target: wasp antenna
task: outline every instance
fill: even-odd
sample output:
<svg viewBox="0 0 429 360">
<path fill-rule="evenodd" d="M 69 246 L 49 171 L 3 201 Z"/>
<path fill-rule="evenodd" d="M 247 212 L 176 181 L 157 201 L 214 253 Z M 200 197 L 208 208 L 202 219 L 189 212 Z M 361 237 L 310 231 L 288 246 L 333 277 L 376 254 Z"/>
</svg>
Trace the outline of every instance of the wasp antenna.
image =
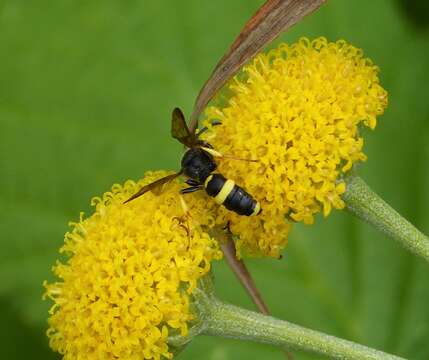
<svg viewBox="0 0 429 360">
<path fill-rule="evenodd" d="M 180 196 L 180 200 L 183 211 L 185 215 L 188 215 L 189 213 L 189 209 L 183 197 L 184 196 Z"/>
<path fill-rule="evenodd" d="M 241 158 L 229 155 L 223 155 L 222 157 L 234 160 L 244 161 L 251 162 L 259 162 L 259 159 L 249 159 Z"/>
<path fill-rule="evenodd" d="M 213 149 L 206 147 L 202 147 L 200 148 L 215 157 L 227 158 L 229 159 L 242 161 L 255 162 L 259 162 L 259 160 L 257 159 L 249 159 L 241 158 L 230 155 L 225 155 Z"/>
<path fill-rule="evenodd" d="M 201 147 L 201 149 L 205 151 L 211 155 L 215 157 L 223 157 L 223 155 L 219 152 L 213 149 L 206 147 Z"/>
</svg>

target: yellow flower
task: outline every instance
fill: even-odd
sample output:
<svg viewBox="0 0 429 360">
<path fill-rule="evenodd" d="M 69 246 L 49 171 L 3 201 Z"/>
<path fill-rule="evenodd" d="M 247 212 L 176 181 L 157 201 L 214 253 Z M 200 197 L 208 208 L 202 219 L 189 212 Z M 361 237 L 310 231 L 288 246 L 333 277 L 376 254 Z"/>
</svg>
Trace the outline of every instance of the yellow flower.
<svg viewBox="0 0 429 360">
<path fill-rule="evenodd" d="M 285 220 L 285 216 L 290 220 L 311 224 L 315 214 L 321 211 L 327 217 L 332 208 L 341 209 L 345 206 L 341 196 L 345 190 L 345 184 L 342 178 L 352 167 L 354 163 L 367 159 L 362 151 L 363 139 L 359 134 L 358 125 L 362 124 L 372 129 L 376 126 L 376 116 L 382 114 L 387 104 L 387 92 L 379 85 L 378 68 L 368 59 L 363 57 L 362 51 L 342 41 L 330 43 L 323 37 L 312 41 L 305 38 L 292 45 L 283 44 L 265 54 L 259 54 L 228 86 L 229 97 L 226 104 L 210 107 L 206 111 L 205 125 L 219 119 L 223 125 L 213 127 L 206 138 L 217 151 L 245 158 L 259 159 L 258 163 L 223 160 L 218 170 L 245 188 L 261 202 L 263 211 L 261 215 L 253 218 L 238 217 L 230 212 L 222 211 L 218 222 L 230 221 L 233 233 L 240 236 L 239 245 L 244 245 L 251 253 L 278 256 L 280 249 L 285 246 L 290 225 Z"/>
<path fill-rule="evenodd" d="M 178 193 L 182 187 L 178 181 L 172 181 L 159 196 L 149 192 L 139 199 L 124 205 L 124 201 L 141 187 L 166 174 L 162 171 L 148 174 L 145 178 L 137 183 L 128 180 L 124 185 L 113 185 L 112 191 L 92 200 L 95 210 L 91 217 L 72 224 L 73 230 L 65 235 L 65 243 L 61 250 L 67 254 L 68 260 L 64 263 L 58 262 L 52 270 L 61 281 L 51 284 L 45 283 L 46 295 L 54 301 L 50 314 L 48 334 L 52 348 L 62 354 L 64 359 L 118 359 L 125 360 L 172 358 L 166 341 L 168 334 L 176 332 L 185 335 L 193 316 L 189 308 L 189 295 L 195 287 L 197 280 L 209 272 L 211 261 L 222 257 L 217 245 L 202 229 L 195 219 L 184 216 Z M 206 222 L 214 222 L 205 213 L 206 202 L 202 198 L 194 197 L 188 199 L 196 214 L 205 214 Z"/>
</svg>

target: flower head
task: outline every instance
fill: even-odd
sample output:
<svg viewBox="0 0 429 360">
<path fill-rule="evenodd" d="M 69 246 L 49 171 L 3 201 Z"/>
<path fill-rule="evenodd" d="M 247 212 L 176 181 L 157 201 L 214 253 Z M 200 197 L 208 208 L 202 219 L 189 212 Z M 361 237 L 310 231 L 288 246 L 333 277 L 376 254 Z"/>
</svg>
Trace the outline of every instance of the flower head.
<svg viewBox="0 0 429 360">
<path fill-rule="evenodd" d="M 326 217 L 333 208 L 341 209 L 345 206 L 341 196 L 345 190 L 345 184 L 341 177 L 357 162 L 367 159 L 362 151 L 363 140 L 357 127 L 362 124 L 372 129 L 376 126 L 376 117 L 382 114 L 387 104 L 387 92 L 379 85 L 378 68 L 368 59 L 363 57 L 362 51 L 342 41 L 330 43 L 323 37 L 312 41 L 304 38 L 292 45 L 282 44 L 276 49 L 258 55 L 227 87 L 230 95 L 225 105 L 209 107 L 206 111 L 205 125 L 209 125 L 214 120 L 220 120 L 222 124 L 213 128 L 207 139 L 220 152 L 246 158 L 259 159 L 257 163 L 223 160 L 218 170 L 245 188 L 261 202 L 263 212 L 259 217 L 247 219 L 223 210 L 220 221 L 230 221 L 232 231 L 240 236 L 240 242 L 253 252 L 277 256 L 280 249 L 286 244 L 289 225 L 284 219 L 311 224 L 315 214 L 322 211 Z"/>
<path fill-rule="evenodd" d="M 73 230 L 65 235 L 65 243 L 61 250 L 69 257 L 66 263 L 57 263 L 52 270 L 61 281 L 51 284 L 45 284 L 47 296 L 54 301 L 50 314 L 48 335 L 51 347 L 62 354 L 65 359 L 158 359 L 162 356 L 171 358 L 167 343 L 168 333 L 177 332 L 184 336 L 193 317 L 189 307 L 189 295 L 196 286 L 196 282 L 210 270 L 211 260 L 221 258 L 217 243 L 208 236 L 194 220 L 184 217 L 178 194 L 181 185 L 174 180 L 159 196 L 150 192 L 140 199 L 124 205 L 123 202 L 140 188 L 165 174 L 164 172 L 149 173 L 145 178 L 137 183 L 128 180 L 124 185 L 114 185 L 111 191 L 91 201 L 95 208 L 94 215 L 73 224 Z M 197 214 L 204 211 L 205 202 L 198 198 L 192 198 L 192 206 Z"/>
</svg>

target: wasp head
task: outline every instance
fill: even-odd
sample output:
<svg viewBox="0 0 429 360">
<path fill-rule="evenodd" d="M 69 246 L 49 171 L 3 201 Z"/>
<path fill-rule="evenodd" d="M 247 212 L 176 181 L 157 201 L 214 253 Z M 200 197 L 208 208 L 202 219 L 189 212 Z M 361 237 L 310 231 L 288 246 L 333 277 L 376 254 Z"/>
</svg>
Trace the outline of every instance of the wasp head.
<svg viewBox="0 0 429 360">
<path fill-rule="evenodd" d="M 200 148 L 191 148 L 185 152 L 181 162 L 182 169 L 184 174 L 189 177 L 197 181 L 202 184 L 209 175 L 215 170 L 217 166 L 214 160 L 212 155 Z"/>
</svg>

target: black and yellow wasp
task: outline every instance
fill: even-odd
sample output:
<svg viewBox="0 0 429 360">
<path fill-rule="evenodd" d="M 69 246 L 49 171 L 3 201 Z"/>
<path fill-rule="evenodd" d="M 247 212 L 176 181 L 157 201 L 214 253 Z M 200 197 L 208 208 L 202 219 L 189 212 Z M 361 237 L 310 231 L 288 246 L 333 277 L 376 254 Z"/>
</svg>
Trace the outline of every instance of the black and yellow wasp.
<svg viewBox="0 0 429 360">
<path fill-rule="evenodd" d="M 182 112 L 179 108 L 175 108 L 172 114 L 171 135 L 188 148 L 184 154 L 181 161 L 181 170 L 177 173 L 166 176 L 151 183 L 143 187 L 135 194 L 125 201 L 126 203 L 139 197 L 148 191 L 153 190 L 171 181 L 175 178 L 183 174 L 188 178 L 185 182 L 190 186 L 181 190 L 182 195 L 204 189 L 209 196 L 213 197 L 216 202 L 235 212 L 240 215 L 244 215 L 249 216 L 258 215 L 262 210 L 259 202 L 255 200 L 252 196 L 230 179 L 226 179 L 221 173 L 214 173 L 217 167 L 214 157 L 222 155 L 213 149 L 213 147 L 205 141 L 198 138 L 208 128 L 203 128 L 197 133 L 191 133 L 189 130 Z"/>
</svg>

